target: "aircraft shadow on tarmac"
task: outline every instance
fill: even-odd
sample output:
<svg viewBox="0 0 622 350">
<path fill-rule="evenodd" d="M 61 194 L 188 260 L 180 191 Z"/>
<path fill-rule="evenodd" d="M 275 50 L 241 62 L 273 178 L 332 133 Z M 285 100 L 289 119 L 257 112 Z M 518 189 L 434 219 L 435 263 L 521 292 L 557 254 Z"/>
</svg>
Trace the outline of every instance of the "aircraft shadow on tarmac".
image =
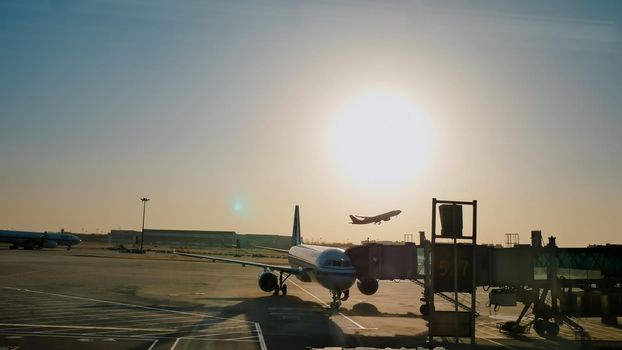
<svg viewBox="0 0 622 350">
<path fill-rule="evenodd" d="M 368 303 L 358 303 L 354 305 L 349 309 L 344 308 L 340 310 L 344 315 L 349 316 L 362 316 L 385 317 L 393 317 L 416 318 L 425 318 L 420 315 L 417 315 L 411 312 L 407 312 L 402 314 L 392 313 L 384 313 L 380 312 L 376 306 L 372 304 Z"/>
<path fill-rule="evenodd" d="M 151 300 L 150 306 L 189 312 L 200 312 L 209 315 L 196 324 L 206 323 L 231 322 L 227 319 L 237 319 L 259 323 L 268 349 L 303 349 L 308 346 L 313 347 L 410 347 L 425 346 L 427 332 L 409 335 L 398 335 L 388 336 L 366 335 L 365 330 L 345 333 L 340 326 L 332 320 L 342 316 L 331 314 L 327 307 L 315 302 L 303 300 L 296 296 L 271 296 L 246 298 L 226 297 L 201 297 L 183 306 L 172 307 L 168 302 Z M 403 321 L 428 318 L 413 313 L 395 314 L 380 312 L 375 305 L 368 303 L 357 303 L 349 309 L 343 308 L 340 312 L 347 316 L 392 317 L 403 317 Z M 545 341 L 540 344 L 534 344 L 533 339 L 522 335 L 512 335 L 511 339 L 526 344 L 531 348 L 545 348 L 553 344 L 563 344 L 563 348 L 574 349 L 581 349 L 581 342 L 558 339 L 552 341 Z M 478 348 L 497 348 L 493 342 L 489 344 L 478 344 Z M 222 348 L 223 343 L 218 343 L 218 348 L 229 349 L 228 345 Z M 448 338 L 444 341 L 448 344 L 453 343 L 453 339 Z M 237 349 L 233 341 L 230 345 L 232 349 Z M 221 318 L 221 321 L 214 322 L 214 317 Z M 338 322 L 343 325 L 348 322 Z"/>
<path fill-rule="evenodd" d="M 202 313 L 209 316 L 196 320 L 195 325 L 189 325 L 183 333 L 159 334 L 163 337 L 194 336 L 194 331 L 198 332 L 205 327 L 198 325 L 205 324 L 216 327 L 220 324 L 231 323 L 230 319 L 236 319 L 259 323 L 268 349 L 303 349 L 307 347 L 351 347 L 364 346 L 399 347 L 403 346 L 410 347 L 423 345 L 425 341 L 425 334 L 389 336 L 365 335 L 365 330 L 344 333 L 340 326 L 348 327 L 348 321 L 337 314 L 332 314 L 327 307 L 315 302 L 302 300 L 295 295 L 244 298 L 228 297 L 199 297 L 185 303 L 173 305 L 169 300 L 164 300 L 141 297 L 142 301 L 138 304 L 149 307 L 194 313 Z M 402 317 L 414 319 L 421 316 L 407 314 L 399 314 L 395 315 L 379 312 L 374 305 L 366 303 L 358 303 L 349 310 L 344 308 L 341 312 L 345 315 L 356 316 Z M 220 342 L 213 348 L 226 349 L 238 349 L 235 342 L 224 343 Z M 105 310 L 116 306 L 105 304 L 99 304 L 86 307 Z M 132 286 L 116 291 L 125 294 L 133 294 Z M 177 348 L 183 350 L 184 346 L 180 344 Z M 209 343 L 203 343 L 209 349 Z M 339 319 L 339 325 L 334 322 Z"/>
<path fill-rule="evenodd" d="M 367 336 L 361 333 L 357 334 L 344 334 L 340 326 L 335 323 L 332 319 L 343 316 L 331 314 L 327 307 L 311 301 L 305 301 L 296 296 L 268 296 L 256 298 L 240 299 L 238 304 L 218 308 L 214 307 L 208 307 L 204 309 L 209 315 L 226 318 L 233 318 L 240 315 L 245 315 L 246 320 L 260 323 L 268 348 L 281 349 L 303 349 L 308 346 L 315 347 L 336 347 L 379 346 L 414 346 L 423 344 L 425 339 L 422 335 L 385 337 Z M 393 315 L 380 313 L 375 306 L 365 303 L 360 303 L 354 306 L 352 311 L 342 310 L 343 314 L 357 315 L 388 316 Z M 418 317 L 402 314 L 397 317 Z M 228 300 L 232 300 L 237 298 L 223 298 Z M 213 301 L 215 298 L 204 298 Z"/>
<path fill-rule="evenodd" d="M 307 346 L 320 347 L 344 344 L 344 335 L 340 328 L 331 320 L 329 311 L 324 307 L 316 303 L 303 300 L 295 296 L 267 296 L 256 298 L 239 298 L 240 302 L 233 305 L 222 307 L 206 307 L 203 311 L 213 316 L 225 318 L 235 318 L 242 314 L 246 320 L 259 323 L 268 348 L 278 349 L 282 348 L 303 349 Z M 213 302 L 220 298 L 206 298 Z M 236 298 L 223 298 L 231 301 Z"/>
</svg>

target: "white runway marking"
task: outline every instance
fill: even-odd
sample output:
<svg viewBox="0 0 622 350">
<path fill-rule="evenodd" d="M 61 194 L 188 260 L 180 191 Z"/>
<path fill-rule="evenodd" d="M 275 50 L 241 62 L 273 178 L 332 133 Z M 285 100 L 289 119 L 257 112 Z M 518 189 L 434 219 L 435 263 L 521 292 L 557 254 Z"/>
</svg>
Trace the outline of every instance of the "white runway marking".
<svg viewBox="0 0 622 350">
<path fill-rule="evenodd" d="M 158 342 L 160 340 L 156 339 L 147 350 L 152 350 Z"/>
<path fill-rule="evenodd" d="M 244 326 L 240 326 L 222 327 L 212 327 L 196 331 L 206 333 L 209 332 L 217 332 L 225 330 L 238 329 L 245 327 L 245 324 Z M 187 328 L 191 328 L 195 330 L 196 330 L 197 326 L 200 326 L 198 325 L 191 325 Z"/>
<path fill-rule="evenodd" d="M 6 334 L 17 335 L 25 337 L 47 337 L 64 338 L 68 338 L 75 339 L 81 336 L 80 335 L 69 333 L 40 334 L 33 333 L 19 332 L 5 332 L 0 329 L 1 334 Z M 154 341 L 153 337 L 149 338 L 131 337 L 114 337 L 117 339 L 122 339 L 125 341 Z M 93 338 L 104 338 L 102 337 L 94 336 Z M 108 337 L 104 339 L 111 339 Z"/>
<path fill-rule="evenodd" d="M 256 343 L 257 341 L 256 337 L 255 336 L 249 337 L 247 338 L 254 338 L 252 339 L 244 339 L 240 340 L 237 338 L 220 338 L 212 337 L 192 336 L 184 336 L 186 337 L 182 337 L 179 339 L 186 340 L 198 340 L 202 341 L 209 340 L 214 340 L 232 342 L 243 342 Z"/>
<path fill-rule="evenodd" d="M 139 331 L 146 332 L 144 331 L 165 332 L 173 332 L 177 330 L 173 329 L 166 329 L 156 328 L 152 329 L 140 328 L 109 327 L 97 326 L 80 326 L 58 325 L 32 324 L 18 324 L 4 323 L 0 323 L 0 326 L 7 326 L 33 328 L 52 328 L 75 329 L 82 329 L 86 330 L 99 329 L 111 330 L 130 331 Z"/>
<path fill-rule="evenodd" d="M 223 318 L 204 314 L 192 313 L 174 310 L 164 309 L 155 307 L 151 307 L 133 304 L 109 301 L 68 295 L 31 290 L 27 289 L 23 289 L 11 287 L 1 287 L 3 288 L 17 291 L 21 291 L 46 295 L 59 296 L 57 297 L 70 298 L 80 300 L 84 300 L 115 305 L 119 305 L 133 307 L 148 310 L 152 310 L 161 311 L 186 315 L 205 317 L 210 318 L 230 321 L 234 321 L 244 323 L 253 323 L 253 322 L 234 319 Z"/>
<path fill-rule="evenodd" d="M 319 298 L 310 292 L 293 281 L 289 282 L 293 284 L 317 300 L 322 304 L 327 307 L 330 306 L 327 304 Z M 344 318 L 349 321 L 357 327 L 357 328 L 362 329 L 374 330 L 378 328 L 367 328 L 361 325 L 347 316 L 340 312 L 337 313 L 342 316 Z"/>
<path fill-rule="evenodd" d="M 176 340 L 170 349 L 170 350 L 174 350 L 178 343 L 180 339 L 181 338 L 177 338 Z"/>
<path fill-rule="evenodd" d="M 70 313 L 74 311 L 67 311 L 67 309 L 70 309 L 72 305 L 75 305 L 75 302 L 71 304 L 64 305 L 61 307 L 48 307 L 44 306 L 38 307 L 38 310 L 53 313 L 55 316 Z M 30 313 L 32 311 L 28 310 L 12 310 L 12 315 L 18 316 L 21 315 L 26 315 Z M 18 302 L 23 305 L 23 300 L 22 302 Z"/>
<path fill-rule="evenodd" d="M 19 303 L 31 306 L 31 310 L 26 310 L 22 313 L 11 314 L 10 320 L 0 320 L 0 334 L 20 336 L 44 336 L 80 339 L 126 339 L 146 341 L 150 344 L 148 350 L 152 350 L 159 344 L 159 340 L 168 339 L 174 340 L 173 349 L 183 340 L 194 348 L 196 342 L 206 341 L 225 342 L 253 343 L 252 347 L 267 350 L 258 323 L 231 318 L 212 316 L 201 313 L 179 311 L 155 307 L 40 291 L 4 286 L 0 286 L 0 290 L 19 292 L 14 295 L 7 292 L 9 298 L 2 298 L 3 304 L 10 305 Z M 37 317 L 38 323 L 31 323 L 33 309 L 42 314 Z"/>
<path fill-rule="evenodd" d="M 260 344 L 262 350 L 267 350 L 267 348 L 264 340 L 262 331 L 259 323 L 255 321 L 255 325 L 257 332 Z"/>
</svg>

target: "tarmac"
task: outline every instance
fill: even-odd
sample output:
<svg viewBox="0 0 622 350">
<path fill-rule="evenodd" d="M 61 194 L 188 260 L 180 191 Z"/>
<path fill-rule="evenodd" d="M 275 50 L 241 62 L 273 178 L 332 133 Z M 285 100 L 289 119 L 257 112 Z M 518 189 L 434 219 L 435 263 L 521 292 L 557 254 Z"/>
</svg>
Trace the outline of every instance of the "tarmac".
<svg viewBox="0 0 622 350">
<path fill-rule="evenodd" d="M 318 284 L 301 282 L 293 277 L 288 280 L 288 296 L 274 296 L 258 289 L 257 278 L 262 269 L 254 267 L 192 259 L 163 253 L 131 254 L 91 247 L 86 243 L 67 251 L 62 249 L 26 250 L 9 250 L 7 245 L 0 248 L 0 349 L 142 349 L 146 350 L 217 349 L 294 349 L 317 348 L 420 348 L 426 346 L 427 320 L 419 312 L 422 288 L 409 281 L 381 281 L 379 291 L 373 296 L 362 295 L 354 286 L 349 300 L 344 302 L 339 313 L 331 313 L 328 309 L 330 294 Z M 622 328 L 602 325 L 599 318 L 576 319 L 587 331 L 592 340 L 579 341 L 568 327 L 562 325 L 559 337 L 552 340 L 542 339 L 534 331 L 516 336 L 500 333 L 496 324 L 509 320 L 515 320 L 521 306 L 500 309 L 497 313 L 487 305 L 488 295 L 478 290 L 476 332 L 478 348 L 536 349 L 553 348 L 622 348 Z M 469 339 L 461 339 L 458 345 L 451 339 L 439 339 L 435 346 L 448 349 L 469 347 Z M 286 260 L 272 258 L 272 263 L 286 264 Z M 448 305 L 437 304 L 437 308 L 452 308 Z"/>
</svg>

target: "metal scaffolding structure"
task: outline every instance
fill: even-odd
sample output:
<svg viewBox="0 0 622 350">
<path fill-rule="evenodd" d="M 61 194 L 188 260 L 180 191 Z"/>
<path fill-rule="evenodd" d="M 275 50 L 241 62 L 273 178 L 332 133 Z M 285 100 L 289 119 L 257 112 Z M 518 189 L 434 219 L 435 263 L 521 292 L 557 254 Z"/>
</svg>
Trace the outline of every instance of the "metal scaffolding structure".
<svg viewBox="0 0 622 350">
<path fill-rule="evenodd" d="M 524 333 L 533 329 L 543 338 L 555 338 L 561 325 L 566 325 L 582 340 L 590 337 L 574 317 L 601 317 L 602 323 L 617 326 L 617 317 L 622 316 L 622 245 L 611 244 L 578 248 L 557 248 L 555 237 L 548 237 L 548 244 L 543 245 L 541 231 L 531 231 L 531 244 L 513 244 L 507 247 L 477 244 L 477 202 L 450 201 L 433 199 L 431 238 L 427 240 L 424 232 L 419 232 L 419 243 L 389 244 L 368 243 L 345 250 L 357 271 L 357 286 L 363 294 L 370 295 L 378 291 L 378 280 L 411 280 L 424 289 L 419 311 L 429 319 L 428 345 L 433 346 L 434 337 L 470 338 L 472 345 L 475 341 L 476 287 L 483 287 L 488 293 L 490 307 L 516 306 L 518 302 L 525 304 L 516 320 L 497 324 L 501 332 Z M 462 231 L 462 206 L 472 206 L 472 233 L 465 236 Z M 453 310 L 439 310 L 435 304 L 436 298 L 449 302 Z M 459 299 L 459 294 L 471 294 L 470 303 Z M 437 234 L 437 213 L 440 213 L 441 233 Z"/>
<path fill-rule="evenodd" d="M 428 342 L 431 347 L 435 336 L 454 336 L 457 344 L 460 337 L 470 337 L 471 344 L 475 344 L 476 268 L 477 220 L 477 201 L 466 202 L 462 201 L 440 200 L 432 198 L 432 215 L 430 256 L 431 268 L 427 286 L 427 293 L 426 298 L 429 304 L 429 323 Z M 453 292 L 453 297 L 451 302 L 454 306 L 454 311 L 446 311 L 436 310 L 435 303 L 435 296 L 437 292 Z M 470 235 L 463 235 L 462 206 L 472 206 L 472 229 Z M 459 310 L 459 292 L 471 294 L 470 310 L 465 312 Z M 437 235 L 437 210 L 440 214 L 441 233 Z M 438 245 L 436 240 L 445 241 L 451 241 L 451 245 Z M 459 243 L 465 241 L 469 244 Z"/>
</svg>

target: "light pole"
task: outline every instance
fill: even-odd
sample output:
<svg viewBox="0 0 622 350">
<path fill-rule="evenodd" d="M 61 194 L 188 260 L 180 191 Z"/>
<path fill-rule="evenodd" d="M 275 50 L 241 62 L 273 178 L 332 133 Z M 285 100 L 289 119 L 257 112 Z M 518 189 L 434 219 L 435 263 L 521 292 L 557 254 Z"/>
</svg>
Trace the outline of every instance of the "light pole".
<svg viewBox="0 0 622 350">
<path fill-rule="evenodd" d="M 145 251 L 143 251 L 144 231 L 145 215 L 146 202 L 149 201 L 149 198 L 144 197 L 140 199 L 143 203 L 143 212 L 142 229 L 141 234 L 140 251 L 141 253 Z"/>
</svg>

